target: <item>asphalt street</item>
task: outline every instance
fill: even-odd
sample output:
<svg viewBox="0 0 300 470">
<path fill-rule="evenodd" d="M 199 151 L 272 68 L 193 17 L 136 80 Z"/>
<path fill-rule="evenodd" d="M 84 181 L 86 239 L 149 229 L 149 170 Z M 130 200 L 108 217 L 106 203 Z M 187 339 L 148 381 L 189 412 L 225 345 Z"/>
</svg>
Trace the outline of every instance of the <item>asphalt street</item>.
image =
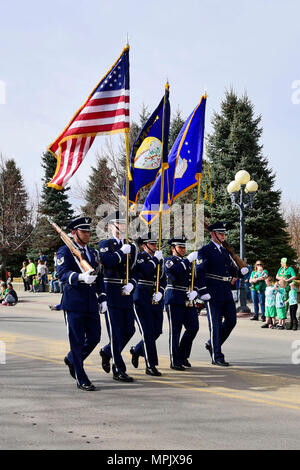
<svg viewBox="0 0 300 470">
<path fill-rule="evenodd" d="M 206 315 L 200 315 L 200 331 L 194 342 L 191 358 L 192 368 L 183 372 L 174 371 L 169 368 L 168 347 L 168 322 L 164 321 L 164 333 L 157 341 L 162 377 L 146 376 L 142 358 L 139 369 L 134 369 L 130 362 L 129 347 L 141 338 L 138 330 L 124 352 L 128 372 L 136 380 L 131 384 L 122 384 L 113 380 L 111 374 L 104 373 L 100 366 L 99 349 L 108 341 L 103 315 L 101 343 L 86 362 L 86 371 L 97 389 L 93 392 L 79 391 L 62 360 L 69 350 L 63 312 L 53 312 L 48 309 L 49 304 L 59 303 L 60 294 L 36 293 L 21 293 L 20 301 L 15 307 L 0 306 L 0 400 L 1 450 L 30 449 L 105 449 L 134 450 L 255 449 L 299 449 L 300 387 L 300 331 L 285 331 L 261 329 L 261 322 L 249 321 L 248 317 L 238 319 L 238 324 L 223 349 L 227 360 L 232 364 L 228 369 L 213 366 L 204 345 L 209 336 Z"/>
</svg>

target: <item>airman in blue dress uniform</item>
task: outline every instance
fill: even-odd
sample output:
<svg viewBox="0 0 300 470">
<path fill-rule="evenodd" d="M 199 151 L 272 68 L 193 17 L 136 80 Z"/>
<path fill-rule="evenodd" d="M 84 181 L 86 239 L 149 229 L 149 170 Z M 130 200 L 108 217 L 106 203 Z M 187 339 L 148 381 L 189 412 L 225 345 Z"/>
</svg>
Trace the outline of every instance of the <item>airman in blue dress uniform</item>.
<svg viewBox="0 0 300 470">
<path fill-rule="evenodd" d="M 212 364 L 225 367 L 231 365 L 225 359 L 221 349 L 222 344 L 226 341 L 236 324 L 236 308 L 231 289 L 231 285 L 235 282 L 237 278 L 247 274 L 248 268 L 239 269 L 227 250 L 222 245 L 226 237 L 226 224 L 222 222 L 217 222 L 207 227 L 211 235 L 211 242 L 201 248 L 198 252 L 198 258 L 196 262 L 197 283 L 201 299 L 205 301 L 208 319 L 210 335 L 210 339 L 206 344 L 206 348 L 209 352 L 212 360 Z"/>
<path fill-rule="evenodd" d="M 67 230 L 72 231 L 74 242 L 78 247 L 82 254 L 83 258 L 87 260 L 90 265 L 93 269 L 85 273 L 79 263 L 79 261 L 67 246 L 60 247 L 57 253 L 57 270 L 59 279 L 64 283 L 64 290 L 60 308 L 65 311 L 70 347 L 70 351 L 63 361 L 69 368 L 70 375 L 77 381 L 77 387 L 82 390 L 87 391 L 91 391 L 95 389 L 94 385 L 89 380 L 83 366 L 83 362 L 90 354 L 100 341 L 101 329 L 99 313 L 99 303 L 100 305 L 100 310 L 104 311 L 106 307 L 106 296 L 104 286 L 103 278 L 99 270 L 99 256 L 97 251 L 87 245 L 90 237 L 90 228 L 91 218 L 87 217 L 82 217 L 74 220 L 67 225 Z"/>
<path fill-rule="evenodd" d="M 139 356 L 144 356 L 146 365 L 146 374 L 154 376 L 162 376 L 156 367 L 158 364 L 158 358 L 156 345 L 156 341 L 162 332 L 163 318 L 163 308 L 164 310 L 163 298 L 166 285 L 166 276 L 164 272 L 164 267 L 162 251 L 157 251 L 157 237 L 149 232 L 138 238 L 137 243 L 141 246 L 143 251 L 138 254 L 136 267 L 138 278 L 138 282 L 133 294 L 134 308 L 136 320 L 142 336 L 142 340 L 134 347 L 130 349 L 132 356 L 132 363 L 134 367 L 138 367 Z M 156 282 L 158 265 L 160 265 L 160 279 L 158 292 L 156 292 Z"/>
<path fill-rule="evenodd" d="M 177 370 L 184 371 L 186 367 L 191 367 L 189 360 L 193 341 L 197 334 L 199 327 L 198 315 L 197 310 L 193 303 L 198 294 L 197 286 L 191 293 L 190 289 L 192 276 L 192 263 L 197 259 L 197 250 L 191 253 L 185 258 L 186 248 L 186 237 L 181 238 L 173 238 L 168 241 L 172 251 L 172 256 L 165 258 L 165 269 L 167 277 L 167 286 L 165 296 L 165 302 L 169 323 L 169 336 L 170 368 Z M 183 325 L 185 327 L 185 331 L 180 340 L 180 337 Z M 186 305 L 192 302 L 192 306 Z"/>
<path fill-rule="evenodd" d="M 106 373 L 110 373 L 110 361 L 112 358 L 112 363 L 113 379 L 125 382 L 132 382 L 133 378 L 126 373 L 126 366 L 121 354 L 124 348 L 135 332 L 134 320 L 133 297 L 133 291 L 137 284 L 136 264 L 137 252 L 137 246 L 133 243 L 125 244 L 123 238 L 125 231 L 125 214 L 117 210 L 105 219 L 113 236 L 112 238 L 103 240 L 99 242 L 99 252 L 103 270 L 105 289 L 107 296 L 107 310 L 105 314 L 108 334 L 111 342 L 99 351 L 102 359 L 102 366 Z M 129 279 L 126 285 L 126 260 L 127 254 L 130 255 L 129 262 Z"/>
</svg>

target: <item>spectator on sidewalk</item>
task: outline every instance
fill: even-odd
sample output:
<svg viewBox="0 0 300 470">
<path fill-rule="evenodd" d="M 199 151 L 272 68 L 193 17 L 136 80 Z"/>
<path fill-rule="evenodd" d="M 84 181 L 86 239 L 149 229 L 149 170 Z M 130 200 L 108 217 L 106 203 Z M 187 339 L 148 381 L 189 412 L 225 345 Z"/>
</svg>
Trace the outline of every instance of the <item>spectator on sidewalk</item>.
<svg viewBox="0 0 300 470">
<path fill-rule="evenodd" d="M 21 271 L 20 269 L 21 275 L 21 276 L 24 286 L 24 291 L 26 291 L 30 290 L 30 288 L 27 277 L 26 276 L 26 268 L 27 264 L 26 261 L 23 261 Z"/>
<path fill-rule="evenodd" d="M 251 286 L 250 288 L 251 292 L 252 301 L 254 305 L 254 316 L 249 319 L 252 320 L 259 320 L 259 305 L 261 309 L 261 319 L 264 323 L 265 319 L 265 294 L 266 284 L 265 280 L 268 276 L 268 271 L 264 267 L 263 263 L 259 260 L 256 262 L 249 281 Z"/>
<path fill-rule="evenodd" d="M 0 294 L 0 302 L 2 302 L 7 292 L 7 286 L 5 281 L 1 281 L 0 284 L 0 289 L 1 287 Z"/>
<path fill-rule="evenodd" d="M 2 305 L 12 306 L 16 304 L 18 302 L 18 298 L 17 294 L 13 288 L 12 284 L 8 282 L 7 287 L 7 292 L 2 302 Z"/>
<path fill-rule="evenodd" d="M 285 329 L 286 311 L 285 305 L 286 299 L 286 282 L 284 279 L 280 279 L 278 283 L 275 284 L 276 296 L 276 315 L 279 321 L 277 327 L 277 329 L 281 329 L 281 330 Z"/>
<path fill-rule="evenodd" d="M 274 279 L 270 276 L 268 276 L 265 281 L 267 286 L 265 292 L 265 309 L 266 323 L 260 327 L 263 328 L 275 328 L 276 322 L 276 291 L 274 285 Z"/>
<path fill-rule="evenodd" d="M 297 292 L 297 285 L 295 281 L 292 281 L 290 285 L 289 296 L 287 303 L 289 307 L 290 317 L 290 324 L 288 328 L 287 329 L 296 331 L 297 329 L 298 331 L 298 321 L 296 317 L 297 309 L 298 309 Z"/>
<path fill-rule="evenodd" d="M 26 277 L 27 277 L 30 288 L 30 292 L 33 292 L 33 276 L 37 275 L 36 274 L 36 267 L 31 258 L 29 258 L 27 267 L 26 268 Z"/>
<path fill-rule="evenodd" d="M 39 260 L 44 261 L 44 263 L 47 267 L 47 258 L 45 254 L 41 251 L 39 253 Z"/>
<path fill-rule="evenodd" d="M 247 258 L 245 258 L 245 262 L 247 263 L 247 267 L 249 271 L 248 272 L 244 277 L 246 292 L 248 302 L 249 301 L 251 301 L 251 296 L 250 283 L 250 279 L 252 271 L 252 266 L 247 262 Z"/>
<path fill-rule="evenodd" d="M 46 265 L 44 260 L 39 259 L 38 261 L 37 270 L 37 274 L 39 275 L 40 279 L 40 292 L 45 292 L 46 290 L 46 286 L 48 283 L 48 269 Z"/>
<path fill-rule="evenodd" d="M 40 291 L 40 284 L 41 282 L 40 275 L 37 276 L 35 275 L 32 280 L 33 290 L 31 291 L 35 292 L 35 293 Z"/>
<path fill-rule="evenodd" d="M 59 293 L 61 292 L 60 287 L 60 282 L 58 278 L 58 275 L 56 271 L 54 271 L 51 276 L 52 278 L 50 281 L 50 292 L 53 293 Z"/>
<path fill-rule="evenodd" d="M 289 300 L 288 299 L 290 287 L 291 282 L 295 280 L 296 279 L 296 275 L 294 270 L 293 267 L 287 265 L 287 258 L 282 258 L 281 261 L 281 266 L 278 271 L 276 277 L 276 278 L 279 282 L 281 278 L 282 279 L 286 281 L 286 288 L 285 286 L 286 292 L 286 296 L 285 301 Z M 289 308 L 287 301 L 286 303 L 286 313 L 288 312 L 288 308 Z"/>
</svg>

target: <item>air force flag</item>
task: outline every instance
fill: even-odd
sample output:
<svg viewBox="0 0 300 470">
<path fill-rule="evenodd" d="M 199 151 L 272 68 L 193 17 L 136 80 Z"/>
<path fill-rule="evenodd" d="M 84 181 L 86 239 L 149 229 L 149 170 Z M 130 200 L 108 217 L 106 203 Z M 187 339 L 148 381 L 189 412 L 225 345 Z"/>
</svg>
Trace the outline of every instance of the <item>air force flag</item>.
<svg viewBox="0 0 300 470">
<path fill-rule="evenodd" d="M 165 94 L 161 101 L 144 126 L 132 147 L 130 159 L 130 171 L 132 178 L 129 182 L 129 200 L 130 204 L 135 204 L 137 200 L 140 189 L 153 183 L 161 167 L 162 162 L 166 167 L 168 159 L 168 144 L 170 120 L 169 85 L 165 85 Z M 123 187 L 123 196 L 126 196 L 126 180 Z"/>
<path fill-rule="evenodd" d="M 164 174 L 164 186 L 163 201 L 160 200 L 161 176 L 159 175 L 155 181 L 145 201 L 143 209 L 140 216 L 145 223 L 149 224 L 159 215 L 159 208 L 164 212 L 169 210 L 176 199 L 178 197 L 193 187 L 196 186 L 202 171 L 202 163 L 205 120 L 206 95 L 204 95 L 198 105 L 191 114 L 183 126 L 170 152 L 168 159 L 168 167 Z"/>
</svg>

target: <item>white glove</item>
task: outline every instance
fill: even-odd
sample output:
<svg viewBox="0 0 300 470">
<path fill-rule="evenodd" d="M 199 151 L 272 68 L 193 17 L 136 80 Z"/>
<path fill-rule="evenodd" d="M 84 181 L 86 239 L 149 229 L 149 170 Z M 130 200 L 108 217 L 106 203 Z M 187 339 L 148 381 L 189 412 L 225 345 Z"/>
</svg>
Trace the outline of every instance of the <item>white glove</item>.
<svg viewBox="0 0 300 470">
<path fill-rule="evenodd" d="M 80 273 L 78 277 L 78 280 L 83 282 L 87 284 L 91 284 L 96 280 L 97 276 L 98 275 L 92 275 L 90 274 L 94 271 L 92 269 L 84 273 Z"/>
<path fill-rule="evenodd" d="M 123 286 L 122 290 L 124 294 L 130 294 L 134 287 L 134 285 L 133 284 L 129 282 L 129 283 Z"/>
<path fill-rule="evenodd" d="M 161 260 L 163 256 L 162 251 L 155 251 L 154 256 L 155 257 L 156 257 L 159 262 Z"/>
<path fill-rule="evenodd" d="M 195 251 L 191 253 L 187 256 L 187 258 L 189 261 L 191 263 L 197 259 L 198 253 L 199 252 Z"/>
<path fill-rule="evenodd" d="M 204 294 L 206 295 L 202 295 L 200 298 L 201 300 L 206 301 L 210 300 L 211 298 L 210 294 Z"/>
<path fill-rule="evenodd" d="M 131 245 L 127 244 L 125 244 L 121 247 L 121 251 L 125 254 L 129 254 L 131 251 Z"/>
<path fill-rule="evenodd" d="M 104 301 L 100 303 L 100 313 L 105 313 L 107 309 L 107 303 L 108 302 Z"/>
<path fill-rule="evenodd" d="M 242 275 L 246 275 L 249 271 L 250 270 L 246 267 L 242 267 L 241 269 L 241 273 Z"/>
<path fill-rule="evenodd" d="M 158 293 L 154 293 L 152 299 L 153 297 L 153 301 L 155 302 L 159 302 L 160 301 L 162 297 L 162 293 L 160 292 L 156 292 Z"/>
<path fill-rule="evenodd" d="M 190 290 L 187 294 L 188 299 L 191 301 L 193 301 L 197 296 L 198 294 L 194 289 L 191 293 Z"/>
</svg>

